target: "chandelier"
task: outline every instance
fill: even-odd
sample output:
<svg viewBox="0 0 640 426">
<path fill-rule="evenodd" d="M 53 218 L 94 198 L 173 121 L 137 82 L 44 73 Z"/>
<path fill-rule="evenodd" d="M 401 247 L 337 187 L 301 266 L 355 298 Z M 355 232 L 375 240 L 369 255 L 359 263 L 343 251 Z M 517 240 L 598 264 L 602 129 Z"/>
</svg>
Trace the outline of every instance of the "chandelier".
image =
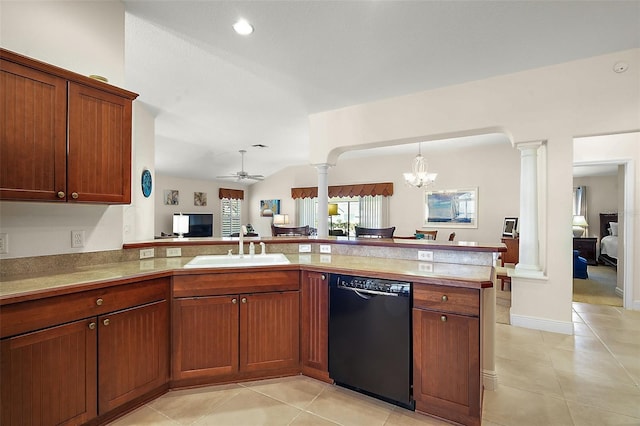
<svg viewBox="0 0 640 426">
<path fill-rule="evenodd" d="M 419 144 L 419 152 L 412 162 L 412 172 L 402 173 L 407 184 L 419 188 L 428 186 L 434 183 L 438 173 L 428 173 L 427 161 L 421 154 L 421 144 Z"/>
</svg>

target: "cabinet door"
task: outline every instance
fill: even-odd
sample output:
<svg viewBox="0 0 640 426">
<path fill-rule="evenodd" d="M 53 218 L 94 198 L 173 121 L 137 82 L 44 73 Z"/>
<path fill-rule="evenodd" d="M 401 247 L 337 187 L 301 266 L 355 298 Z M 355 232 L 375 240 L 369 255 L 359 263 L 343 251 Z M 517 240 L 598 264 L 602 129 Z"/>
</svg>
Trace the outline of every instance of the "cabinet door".
<svg viewBox="0 0 640 426">
<path fill-rule="evenodd" d="M 172 379 L 176 380 L 223 376 L 238 372 L 238 326 L 239 320 L 238 295 L 197 298 L 175 299 L 173 305 L 173 337 L 172 360 Z"/>
<path fill-rule="evenodd" d="M 2 60 L 0 64 L 0 199 L 21 200 L 56 200 L 65 201 L 66 183 L 66 80 L 6 61 Z M 62 192 L 62 198 L 58 198 L 58 192 Z"/>
<path fill-rule="evenodd" d="M 2 340 L 0 357 L 1 381 L 1 424 L 6 426 L 17 425 L 80 425 L 96 416 L 96 351 L 97 333 L 95 319 L 83 320 L 23 335 Z"/>
<path fill-rule="evenodd" d="M 98 343 L 99 413 L 104 414 L 112 409 L 162 386 L 168 382 L 169 368 L 169 337 L 168 302 L 164 300 L 98 317 L 99 338 Z"/>
<path fill-rule="evenodd" d="M 301 287 L 301 313 L 302 317 L 301 326 L 301 352 L 303 373 L 321 380 L 330 381 L 328 370 L 328 318 L 329 314 L 328 303 L 328 274 L 313 272 L 304 272 Z"/>
<path fill-rule="evenodd" d="M 480 424 L 480 415 L 481 385 L 480 387 L 479 318 L 417 309 L 413 309 L 414 395 L 417 410 L 425 412 L 465 424 Z"/>
<path fill-rule="evenodd" d="M 262 371 L 299 366 L 299 290 L 290 292 L 241 295 L 240 314 L 240 372 Z"/>
<path fill-rule="evenodd" d="M 68 200 L 79 202 L 100 202 L 116 204 L 121 203 L 126 204 L 130 203 L 131 189 L 131 131 L 132 109 L 130 100 L 92 88 L 69 82 L 69 137 L 68 160 Z"/>
</svg>

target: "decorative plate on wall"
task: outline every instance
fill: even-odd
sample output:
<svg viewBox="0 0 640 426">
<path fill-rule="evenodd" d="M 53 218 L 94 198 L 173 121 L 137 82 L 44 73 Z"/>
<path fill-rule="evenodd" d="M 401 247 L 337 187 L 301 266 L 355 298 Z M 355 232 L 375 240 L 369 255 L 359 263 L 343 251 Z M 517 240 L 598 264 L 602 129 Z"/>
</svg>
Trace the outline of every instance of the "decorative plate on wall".
<svg viewBox="0 0 640 426">
<path fill-rule="evenodd" d="M 152 177 L 150 171 L 146 168 L 142 173 L 141 180 L 142 192 L 144 196 L 144 197 L 148 198 L 150 195 L 152 191 Z"/>
</svg>

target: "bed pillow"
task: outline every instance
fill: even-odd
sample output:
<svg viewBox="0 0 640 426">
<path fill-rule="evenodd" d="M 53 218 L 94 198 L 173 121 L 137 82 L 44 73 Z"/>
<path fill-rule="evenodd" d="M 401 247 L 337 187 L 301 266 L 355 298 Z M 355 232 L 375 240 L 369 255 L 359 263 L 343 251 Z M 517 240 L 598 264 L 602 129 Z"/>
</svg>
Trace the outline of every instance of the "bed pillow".
<svg viewBox="0 0 640 426">
<path fill-rule="evenodd" d="M 618 236 L 618 223 L 616 222 L 610 222 L 610 235 L 613 236 Z"/>
</svg>

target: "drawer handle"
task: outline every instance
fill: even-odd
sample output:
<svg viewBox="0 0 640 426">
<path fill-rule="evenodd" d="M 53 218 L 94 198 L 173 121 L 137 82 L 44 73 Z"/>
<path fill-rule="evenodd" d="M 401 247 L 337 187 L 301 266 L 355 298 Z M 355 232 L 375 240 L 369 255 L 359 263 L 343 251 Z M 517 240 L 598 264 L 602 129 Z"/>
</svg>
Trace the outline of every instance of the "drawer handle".
<svg viewBox="0 0 640 426">
<path fill-rule="evenodd" d="M 73 199 L 78 199 L 79 196 L 77 192 L 74 192 L 71 194 Z"/>
<path fill-rule="evenodd" d="M 448 296 L 446 295 L 442 295 L 441 299 L 443 303 L 444 302 L 447 302 L 448 300 Z"/>
<path fill-rule="evenodd" d="M 57 193 L 57 197 L 61 199 L 65 198 L 65 194 L 66 195 L 64 191 L 60 191 Z"/>
<path fill-rule="evenodd" d="M 440 320 L 443 322 L 447 322 L 447 316 L 445 315 L 441 315 Z"/>
<path fill-rule="evenodd" d="M 233 304 L 237 304 L 237 299 L 235 298 L 233 298 L 232 301 Z"/>
<path fill-rule="evenodd" d="M 89 323 L 88 327 L 90 330 L 94 330 L 96 327 L 96 323 L 94 322 L 90 322 L 92 323 Z"/>
<path fill-rule="evenodd" d="M 102 298 L 98 298 L 96 301 L 96 305 L 99 306 L 101 306 L 103 304 L 103 300 Z"/>
<path fill-rule="evenodd" d="M 247 298 L 243 297 L 241 300 L 242 303 L 245 304 L 247 303 Z"/>
<path fill-rule="evenodd" d="M 108 326 L 110 324 L 110 320 L 107 318 L 108 319 L 104 319 L 103 322 L 104 326 Z"/>
</svg>

